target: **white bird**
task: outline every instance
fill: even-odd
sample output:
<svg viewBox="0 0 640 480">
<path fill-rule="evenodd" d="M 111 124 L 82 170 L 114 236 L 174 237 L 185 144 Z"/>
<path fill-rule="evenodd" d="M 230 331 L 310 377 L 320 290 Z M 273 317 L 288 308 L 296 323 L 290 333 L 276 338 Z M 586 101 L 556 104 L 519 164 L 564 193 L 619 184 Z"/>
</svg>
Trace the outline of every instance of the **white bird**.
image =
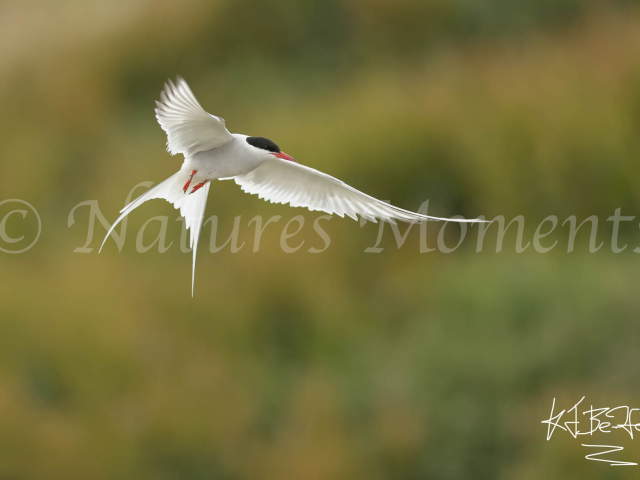
<svg viewBox="0 0 640 480">
<path fill-rule="evenodd" d="M 374 222 L 379 219 L 393 223 L 397 220 L 411 223 L 426 220 L 438 220 L 460 222 L 480 222 L 482 219 L 449 219 L 418 214 L 393 206 L 363 193 L 335 178 L 312 168 L 297 163 L 295 159 L 285 153 L 272 141 L 266 138 L 230 133 L 226 128 L 224 119 L 207 113 L 201 106 L 184 79 L 179 76 L 175 85 L 170 79 L 165 85 L 155 110 L 157 120 L 168 136 L 167 151 L 173 155 L 180 153 L 184 155 L 183 165 L 177 173 L 144 193 L 121 210 L 121 214 L 111 227 L 101 246 L 100 251 L 113 230 L 126 215 L 148 200 L 161 198 L 171 202 L 185 219 L 186 226 L 190 231 L 190 245 L 193 253 L 192 278 L 192 297 L 194 284 L 197 247 L 211 181 L 233 179 L 244 191 L 274 203 L 289 204 L 293 207 L 305 207 L 312 211 L 323 211 L 329 214 L 347 215 L 357 221 L 357 215 Z"/>
</svg>

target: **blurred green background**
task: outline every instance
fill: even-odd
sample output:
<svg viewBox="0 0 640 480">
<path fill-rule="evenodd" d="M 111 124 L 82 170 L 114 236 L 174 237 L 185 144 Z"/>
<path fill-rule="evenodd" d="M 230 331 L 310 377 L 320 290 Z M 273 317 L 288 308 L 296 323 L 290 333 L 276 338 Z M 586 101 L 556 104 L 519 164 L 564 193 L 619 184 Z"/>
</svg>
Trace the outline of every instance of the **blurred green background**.
<svg viewBox="0 0 640 480">
<path fill-rule="evenodd" d="M 640 467 L 615 467 L 583 459 L 589 451 L 579 443 L 625 445 L 625 451 L 610 458 L 640 462 L 639 446 L 621 433 L 575 439 L 560 431 L 547 443 L 545 424 L 554 396 L 566 410 L 586 394 L 585 405 L 640 407 L 640 336 L 636 222 L 622 234 L 623 253 L 611 254 L 611 225 L 604 221 L 619 207 L 626 216 L 638 213 L 640 198 L 640 2 L 604 0 L 310 0 L 162 1 L 140 0 L 4 0 L 0 6 L 0 199 L 21 198 L 36 206 L 42 218 L 43 237 L 24 255 L 0 254 L 0 480 L 45 479 L 517 479 L 640 478 Z M 587 234 L 580 234 L 574 253 L 567 253 L 567 227 L 556 230 L 557 247 L 549 253 L 515 253 L 515 231 L 510 231 L 500 254 L 489 240 L 483 253 L 475 253 L 476 225 L 455 253 L 420 253 L 420 236 L 414 230 L 399 250 L 388 227 L 379 254 L 364 253 L 376 240 L 378 226 L 335 217 L 322 224 L 332 240 L 328 250 L 313 256 L 306 249 L 323 245 L 311 226 L 318 214 L 260 201 L 229 182 L 213 183 L 206 214 L 219 216 L 218 246 L 230 235 L 235 216 L 241 216 L 240 240 L 248 243 L 238 252 L 208 252 L 209 227 L 201 239 L 195 298 L 190 297 L 190 254 L 180 252 L 177 213 L 167 202 L 152 201 L 131 214 L 126 244 L 120 253 L 112 239 L 96 253 L 105 230 L 98 223 L 90 254 L 72 252 L 86 242 L 88 210 L 77 209 L 75 226 L 67 228 L 67 215 L 78 202 L 95 199 L 108 220 L 113 221 L 132 187 L 142 181 L 161 181 L 178 169 L 183 158 L 170 156 L 152 110 L 165 79 L 183 75 L 206 110 L 225 118 L 230 131 L 271 138 L 302 163 L 336 176 L 367 193 L 412 210 L 429 198 L 431 215 L 526 217 L 525 240 L 530 241 L 538 223 L 549 215 L 599 218 L 602 250 L 590 255 Z M 140 226 L 153 215 L 169 215 L 170 251 L 137 253 L 134 240 Z M 308 222 L 291 244 L 305 239 L 305 247 L 289 255 L 278 247 L 283 224 L 300 213 Z M 252 253 L 254 226 L 248 222 L 256 215 L 284 217 L 265 230 L 260 251 Z M 429 241 L 433 247 L 440 225 L 429 226 Z M 150 243 L 160 227 L 156 222 L 144 236 Z M 447 227 L 450 245 L 457 241 L 456 227 Z"/>
</svg>

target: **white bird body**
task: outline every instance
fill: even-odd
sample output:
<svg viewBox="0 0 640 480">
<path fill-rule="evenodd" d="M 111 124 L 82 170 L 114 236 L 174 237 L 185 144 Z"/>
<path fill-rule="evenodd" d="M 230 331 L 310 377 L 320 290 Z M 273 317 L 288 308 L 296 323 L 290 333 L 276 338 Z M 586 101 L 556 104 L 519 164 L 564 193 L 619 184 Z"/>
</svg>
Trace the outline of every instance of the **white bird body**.
<svg viewBox="0 0 640 480">
<path fill-rule="evenodd" d="M 261 154 L 261 152 L 254 152 L 255 148 L 250 146 L 246 141 L 247 135 L 236 134 L 232 134 L 233 139 L 227 143 L 217 148 L 206 151 L 198 152 L 186 158 L 182 168 L 180 169 L 189 173 L 196 169 L 197 172 L 193 180 L 194 183 L 198 183 L 198 179 L 209 180 L 233 177 L 246 174 L 258 167 L 266 161 L 270 160 L 271 156 Z"/>
<path fill-rule="evenodd" d="M 161 94 L 161 101 L 157 102 L 156 117 L 168 136 L 167 149 L 171 154 L 183 153 L 185 159 L 181 168 L 176 174 L 146 192 L 121 210 L 121 215 L 111 227 L 104 240 L 100 250 L 115 227 L 128 213 L 150 199 L 163 198 L 179 209 L 191 234 L 190 242 L 193 253 L 192 288 L 193 292 L 197 246 L 211 180 L 233 179 L 245 191 L 275 203 L 288 203 L 294 207 L 305 207 L 312 211 L 321 211 L 357 219 L 357 215 L 374 222 L 378 219 L 394 223 L 398 220 L 409 222 L 436 220 L 459 222 L 480 222 L 480 219 L 449 219 L 422 215 L 398 208 L 367 195 L 337 179 L 314 169 L 299 164 L 290 156 L 282 152 L 276 144 L 265 138 L 229 133 L 222 118 L 207 113 L 200 105 L 184 80 L 179 77 L 177 83 L 168 82 Z"/>
</svg>

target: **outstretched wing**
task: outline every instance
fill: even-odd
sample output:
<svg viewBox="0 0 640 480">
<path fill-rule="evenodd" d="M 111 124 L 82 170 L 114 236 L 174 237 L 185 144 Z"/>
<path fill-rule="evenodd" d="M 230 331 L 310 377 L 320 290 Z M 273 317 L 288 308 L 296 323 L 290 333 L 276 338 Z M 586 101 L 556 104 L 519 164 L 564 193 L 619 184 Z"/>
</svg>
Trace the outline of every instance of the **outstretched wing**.
<svg viewBox="0 0 640 480">
<path fill-rule="evenodd" d="M 175 84 L 170 80 L 165 84 L 165 88 L 161 93 L 161 100 L 156 102 L 156 117 L 163 130 L 168 134 L 167 149 L 172 155 L 181 153 L 186 156 L 202 151 L 210 150 L 218 147 L 234 139 L 226 128 L 224 119 L 207 113 L 199 104 L 186 82 L 179 76 Z"/>
<path fill-rule="evenodd" d="M 319 171 L 294 162 L 273 158 L 254 170 L 244 175 L 233 177 L 236 183 L 247 193 L 256 194 L 261 198 L 274 203 L 289 204 L 294 207 L 305 207 L 312 211 L 321 211 L 342 216 L 346 215 L 357 220 L 357 215 L 374 222 L 379 219 L 393 223 L 397 220 L 411 223 L 426 220 L 438 220 L 458 222 L 483 222 L 478 219 L 449 219 L 424 215 L 408 211 L 383 202 L 363 193 L 335 178 Z"/>
</svg>

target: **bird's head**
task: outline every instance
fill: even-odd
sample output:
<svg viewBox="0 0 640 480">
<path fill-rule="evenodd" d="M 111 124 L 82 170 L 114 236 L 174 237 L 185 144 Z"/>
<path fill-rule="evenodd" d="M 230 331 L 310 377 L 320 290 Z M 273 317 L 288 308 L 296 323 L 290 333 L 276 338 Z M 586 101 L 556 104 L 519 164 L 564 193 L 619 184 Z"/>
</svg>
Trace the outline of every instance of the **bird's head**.
<svg viewBox="0 0 640 480">
<path fill-rule="evenodd" d="M 262 137 L 247 137 L 246 140 L 247 143 L 256 149 L 260 150 L 262 154 L 275 156 L 275 157 L 295 162 L 297 161 L 294 158 L 281 151 L 277 144 L 270 140 L 266 138 Z"/>
</svg>

